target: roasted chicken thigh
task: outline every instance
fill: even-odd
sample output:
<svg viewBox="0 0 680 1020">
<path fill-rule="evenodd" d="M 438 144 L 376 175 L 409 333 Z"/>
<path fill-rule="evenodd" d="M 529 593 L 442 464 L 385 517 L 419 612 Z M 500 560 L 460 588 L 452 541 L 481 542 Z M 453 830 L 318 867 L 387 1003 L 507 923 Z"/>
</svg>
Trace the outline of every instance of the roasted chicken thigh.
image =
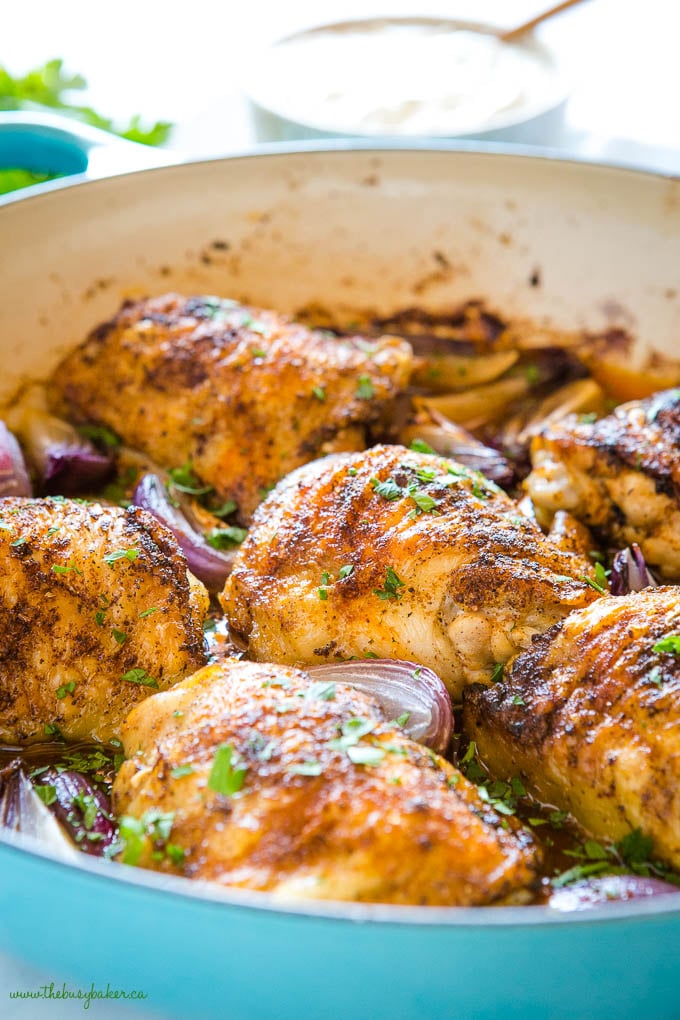
<svg viewBox="0 0 680 1020">
<path fill-rule="evenodd" d="M 469 688 L 465 693 L 464 727 L 495 776 L 502 778 L 522 774 L 530 791 L 543 801 L 571 812 L 593 836 L 614 842 L 638 827 L 654 841 L 654 854 L 680 870 L 680 587 L 665 587 L 603 600 L 572 614 L 534 642 L 531 649 L 515 658 L 506 681 L 489 688 Z"/>
<path fill-rule="evenodd" d="M 114 784 L 114 809 L 124 817 L 121 834 L 133 833 L 122 857 L 126 862 L 231 886 L 268 891 L 278 897 L 460 905 L 522 900 L 534 879 L 537 856 L 530 834 L 513 819 L 501 819 L 479 796 L 475 787 L 443 759 L 405 737 L 395 723 L 386 723 L 379 705 L 364 693 L 342 684 L 314 683 L 307 674 L 285 667 L 232 661 L 208 666 L 170 691 L 155 696 L 133 710 L 122 731 L 126 757 Z"/>
<path fill-rule="evenodd" d="M 531 453 L 533 469 L 527 480 L 528 490 L 542 523 L 547 523 L 556 510 L 566 510 L 595 531 L 606 542 L 620 547 L 638 543 L 649 565 L 664 579 L 680 581 L 680 390 L 674 388 L 644 400 L 621 405 L 609 416 L 594 423 L 582 422 L 574 417 L 549 426 L 533 440 Z"/>
<path fill-rule="evenodd" d="M 208 599 L 204 587 L 188 574 L 186 562 L 172 535 L 152 517 L 142 511 L 85 504 L 56 497 L 42 499 L 1 498 L 0 504 L 0 627 L 3 637 L 0 653 L 0 743 L 22 743 L 60 734 L 68 739 L 110 740 L 131 708 L 154 689 L 166 687 L 191 673 L 205 662 L 202 623 Z"/>
<path fill-rule="evenodd" d="M 366 446 L 366 427 L 376 422 L 409 379 L 413 361 L 411 348 L 405 341 L 387 336 L 368 342 L 359 337 L 339 339 L 323 331 L 312 331 L 275 313 L 211 297 L 184 297 L 173 294 L 125 304 L 114 318 L 98 327 L 58 368 L 53 379 L 52 398 L 55 409 L 69 418 L 103 423 L 117 432 L 126 444 L 145 453 L 161 467 L 174 468 L 190 462 L 197 476 L 222 500 L 235 500 L 242 520 L 246 522 L 266 491 L 289 471 L 329 450 L 356 450 Z"/>
<path fill-rule="evenodd" d="M 490 681 L 495 669 L 573 609 L 584 607 L 598 596 L 586 582 L 592 566 L 582 554 L 567 552 L 554 543 L 497 486 L 451 460 L 397 446 L 379 446 L 360 454 L 331 456 L 304 467 L 286 478 L 259 508 L 249 535 L 238 555 L 220 600 L 234 632 L 246 643 L 251 659 L 306 665 L 364 655 L 412 660 L 428 665 L 440 675 L 456 698 L 466 683 Z"/>
</svg>

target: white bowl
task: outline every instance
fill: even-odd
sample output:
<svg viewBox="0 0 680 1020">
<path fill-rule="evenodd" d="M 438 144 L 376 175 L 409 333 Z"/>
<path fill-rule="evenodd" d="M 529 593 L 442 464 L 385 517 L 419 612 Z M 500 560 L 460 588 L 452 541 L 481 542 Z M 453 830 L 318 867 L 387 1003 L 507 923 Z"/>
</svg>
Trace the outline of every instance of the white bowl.
<svg viewBox="0 0 680 1020">
<path fill-rule="evenodd" d="M 258 52 L 249 51 L 239 74 L 242 90 L 249 101 L 259 141 L 326 137 L 477 138 L 548 142 L 560 123 L 568 88 L 553 56 L 532 34 L 515 43 L 504 43 L 462 21 L 414 16 L 362 19 L 320 25 L 265 43 Z"/>
</svg>

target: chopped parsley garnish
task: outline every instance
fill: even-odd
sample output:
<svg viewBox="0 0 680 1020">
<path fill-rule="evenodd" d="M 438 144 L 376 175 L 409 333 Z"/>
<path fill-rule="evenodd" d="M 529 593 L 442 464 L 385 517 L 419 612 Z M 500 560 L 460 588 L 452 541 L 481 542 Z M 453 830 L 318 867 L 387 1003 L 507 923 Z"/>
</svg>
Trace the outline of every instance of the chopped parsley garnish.
<svg viewBox="0 0 680 1020">
<path fill-rule="evenodd" d="M 661 671 L 658 666 L 652 669 L 644 678 L 645 681 L 656 686 L 660 689 L 664 681 Z"/>
<path fill-rule="evenodd" d="M 82 824 L 86 830 L 91 830 L 96 822 L 99 811 L 99 806 L 94 796 L 81 791 L 73 797 L 73 803 L 80 809 L 82 816 Z"/>
<path fill-rule="evenodd" d="M 247 529 L 234 526 L 219 528 L 214 528 L 206 534 L 206 540 L 209 545 L 218 550 L 229 549 L 241 544 L 247 536 Z"/>
<path fill-rule="evenodd" d="M 127 634 L 115 628 L 112 628 L 112 635 L 117 644 L 124 644 L 127 638 Z"/>
<path fill-rule="evenodd" d="M 351 575 L 354 569 L 354 564 L 348 564 L 341 567 L 338 573 L 338 577 L 342 580 Z"/>
<path fill-rule="evenodd" d="M 342 736 L 331 740 L 328 745 L 331 749 L 345 751 L 349 748 L 355 746 L 360 740 L 364 736 L 372 732 L 376 727 L 377 723 L 362 717 L 353 717 L 343 723 L 341 728 Z"/>
<path fill-rule="evenodd" d="M 115 449 L 121 446 L 121 439 L 111 429 L 104 425 L 86 425 L 78 426 L 78 432 L 83 436 L 91 440 L 96 444 L 107 449 Z"/>
<path fill-rule="evenodd" d="M 150 616 L 158 611 L 158 607 L 151 607 L 147 609 L 142 611 L 137 615 L 141 620 Z"/>
<path fill-rule="evenodd" d="M 21 536 L 15 540 L 10 543 L 10 546 L 16 548 L 26 544 L 27 540 L 26 536 Z"/>
<path fill-rule="evenodd" d="M 319 587 L 317 590 L 318 598 L 323 601 L 328 601 L 328 589 L 325 587 Z"/>
<path fill-rule="evenodd" d="M 579 579 L 585 583 L 596 591 L 601 594 L 607 594 L 607 588 L 597 581 L 590 578 L 585 575 L 581 575 Z M 601 566 L 601 563 L 596 565 Z"/>
<path fill-rule="evenodd" d="M 664 863 L 652 858 L 653 848 L 653 840 L 647 836 L 639 828 L 630 832 L 620 840 L 612 845 L 604 845 L 594 840 L 588 840 L 573 850 L 564 851 L 566 855 L 576 858 L 580 863 L 553 878 L 552 883 L 553 887 L 559 888 L 589 876 L 601 874 L 625 874 L 630 872 L 646 877 L 658 877 L 676 884 L 680 884 L 680 876 L 669 869 Z"/>
<path fill-rule="evenodd" d="M 384 749 L 373 746 L 362 745 L 360 746 L 351 746 L 347 748 L 346 752 L 351 761 L 355 764 L 367 766 L 376 766 L 380 764 L 385 756 L 386 752 Z"/>
<path fill-rule="evenodd" d="M 234 749 L 231 743 L 222 743 L 217 747 L 208 781 L 208 788 L 221 795 L 230 796 L 240 791 L 243 787 L 248 767 L 243 766 L 239 767 L 234 759 Z"/>
<path fill-rule="evenodd" d="M 203 633 L 214 633 L 216 630 L 216 623 L 215 619 L 211 617 L 207 617 L 203 623 Z"/>
<path fill-rule="evenodd" d="M 502 662 L 495 662 L 491 675 L 491 682 L 494 683 L 498 682 L 503 679 L 505 664 Z"/>
<path fill-rule="evenodd" d="M 44 726 L 44 734 L 47 736 L 54 736 L 61 740 L 61 732 L 59 728 L 56 724 L 52 723 L 46 723 Z"/>
<path fill-rule="evenodd" d="M 144 850 L 148 838 L 157 843 L 166 843 L 170 835 L 174 821 L 174 812 L 160 812 L 150 809 L 139 819 L 129 816 L 124 816 L 120 819 L 119 828 L 119 836 L 123 846 L 121 858 L 123 863 L 131 865 L 137 864 Z"/>
<path fill-rule="evenodd" d="M 35 792 L 42 802 L 47 806 L 54 804 L 57 800 L 57 795 L 55 786 L 50 784 L 39 784 L 34 787 Z"/>
<path fill-rule="evenodd" d="M 540 372 L 538 367 L 535 363 L 531 363 L 525 366 L 525 376 L 529 384 L 532 385 L 536 384 L 540 378 Z"/>
<path fill-rule="evenodd" d="M 167 856 L 175 866 L 179 866 L 184 863 L 187 853 L 185 849 L 176 844 L 167 843 L 165 850 Z"/>
<path fill-rule="evenodd" d="M 126 549 L 118 549 L 103 557 L 104 561 L 107 565 L 112 566 L 116 562 L 125 559 L 132 563 L 139 555 L 140 550 L 136 547 Z"/>
<path fill-rule="evenodd" d="M 511 700 L 511 704 L 515 706 L 525 706 L 526 704 L 523 698 L 519 695 L 514 695 Z"/>
<path fill-rule="evenodd" d="M 654 644 L 652 650 L 657 653 L 663 652 L 680 656 L 680 634 L 669 634 Z"/>
<path fill-rule="evenodd" d="M 60 531 L 60 526 L 51 526 L 46 533 L 46 537 L 51 537 L 55 534 Z"/>
<path fill-rule="evenodd" d="M 183 493 L 196 496 L 205 495 L 213 490 L 213 485 L 203 485 L 194 472 L 191 460 L 182 466 L 171 469 L 168 473 L 171 481 L 175 488 Z"/>
<path fill-rule="evenodd" d="M 395 721 L 399 727 L 404 727 L 409 720 L 411 715 L 411 711 L 405 711 L 398 716 Z"/>
<path fill-rule="evenodd" d="M 402 497 L 404 493 L 401 487 L 391 477 L 382 483 L 378 478 L 374 477 L 369 481 L 376 494 L 386 500 L 393 501 Z"/>
<path fill-rule="evenodd" d="M 305 693 L 305 698 L 315 698 L 323 700 L 334 700 L 336 695 L 336 683 L 333 681 L 320 681 L 313 684 Z"/>
<path fill-rule="evenodd" d="M 308 776 L 315 777 L 321 775 L 323 771 L 323 766 L 320 762 L 312 760 L 308 760 L 296 765 L 292 766 L 287 770 L 289 774 L 294 775 Z"/>
<path fill-rule="evenodd" d="M 413 517 L 419 512 L 432 513 L 437 513 L 437 501 L 430 495 L 419 490 L 415 483 L 408 486 L 407 494 L 416 504 L 416 510 L 410 512 Z"/>
<path fill-rule="evenodd" d="M 405 587 L 405 583 L 398 576 L 392 568 L 388 566 L 386 569 L 386 577 L 383 589 L 373 589 L 373 593 L 383 600 L 400 599 L 404 594 L 397 589 Z"/>
<path fill-rule="evenodd" d="M 233 500 L 228 500 L 216 509 L 210 509 L 211 515 L 221 518 L 226 517 L 233 513 L 237 510 L 237 503 Z"/>
<path fill-rule="evenodd" d="M 315 386 L 312 391 L 313 395 L 317 400 L 321 402 L 325 402 L 327 398 L 326 391 L 324 387 L 320 386 Z"/>
<path fill-rule="evenodd" d="M 410 451 L 428 454 L 435 454 L 436 451 L 426 442 L 420 438 L 415 438 L 410 445 Z"/>
<path fill-rule="evenodd" d="M 131 669 L 121 676 L 122 681 L 158 689 L 158 684 L 157 680 L 148 674 L 145 669 L 139 667 Z"/>
<path fill-rule="evenodd" d="M 56 695 L 59 700 L 64 699 L 68 695 L 72 694 L 75 690 L 76 686 L 76 681 L 70 681 L 66 683 L 61 685 L 57 688 Z"/>
<path fill-rule="evenodd" d="M 83 576 L 81 570 L 71 561 L 68 565 L 64 566 L 64 565 L 53 564 L 51 569 L 55 574 L 63 575 L 74 572 L 80 576 Z"/>
<path fill-rule="evenodd" d="M 253 348 L 251 352 L 253 357 L 257 359 L 262 359 L 266 357 L 267 353 L 266 349 L 258 348 Z"/>
<path fill-rule="evenodd" d="M 98 626 L 104 626 L 105 620 L 105 610 L 99 610 L 95 612 L 94 617 L 95 621 Z"/>
<path fill-rule="evenodd" d="M 188 763 L 176 767 L 171 770 L 171 776 L 173 779 L 177 779 L 193 774 L 194 770 L 193 766 Z"/>
<path fill-rule="evenodd" d="M 375 392 L 373 384 L 370 377 L 366 374 L 359 376 L 356 392 L 357 398 L 364 400 L 369 400 L 373 399 Z"/>
</svg>

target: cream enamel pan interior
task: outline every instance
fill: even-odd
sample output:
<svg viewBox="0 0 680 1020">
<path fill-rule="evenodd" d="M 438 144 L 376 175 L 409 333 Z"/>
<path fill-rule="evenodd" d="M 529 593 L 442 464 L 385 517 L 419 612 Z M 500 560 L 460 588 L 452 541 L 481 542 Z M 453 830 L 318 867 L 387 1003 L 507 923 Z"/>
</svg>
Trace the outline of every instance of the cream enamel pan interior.
<svg viewBox="0 0 680 1020">
<path fill-rule="evenodd" d="M 386 312 L 416 304 L 434 312 L 477 297 L 505 317 L 561 330 L 623 326 L 636 337 L 638 357 L 653 349 L 680 357 L 680 181 L 630 170 L 468 149 L 330 147 L 170 166 L 77 185 L 60 185 L 0 207 L 0 263 L 1 353 L 0 400 L 9 398 L 23 379 L 46 376 L 63 353 L 116 308 L 123 297 L 175 290 L 235 297 L 289 312 L 313 302 L 342 312 L 366 308 Z M 547 1016 L 636 1015 L 644 1003 L 650 1016 L 673 1016 L 680 912 L 674 902 L 620 904 L 547 925 L 547 908 L 428 909 L 318 905 L 287 910 L 264 896 L 220 893 L 214 903 L 184 880 L 164 880 L 104 863 L 72 868 L 21 850 L 22 840 L 0 840 L 0 948 L 41 960 L 30 934 L 38 928 L 54 967 L 77 978 L 143 982 L 154 993 L 148 1005 L 178 1016 L 372 1017 Z M 90 938 L 91 926 L 124 933 L 102 955 Z M 180 947 L 181 981 L 167 985 L 173 946 Z"/>
<path fill-rule="evenodd" d="M 357 150 L 285 153 L 181 165 L 61 189 L 5 206 L 0 219 L 0 289 L 3 365 L 0 399 L 10 393 L 22 376 L 47 373 L 64 351 L 116 308 L 122 296 L 158 293 L 171 289 L 232 296 L 290 312 L 312 301 L 334 308 L 368 307 L 387 312 L 413 303 L 434 311 L 479 296 L 505 316 L 567 330 L 622 325 L 638 338 L 640 355 L 649 348 L 680 354 L 680 181 L 632 171 L 513 155 L 468 152 Z"/>
</svg>

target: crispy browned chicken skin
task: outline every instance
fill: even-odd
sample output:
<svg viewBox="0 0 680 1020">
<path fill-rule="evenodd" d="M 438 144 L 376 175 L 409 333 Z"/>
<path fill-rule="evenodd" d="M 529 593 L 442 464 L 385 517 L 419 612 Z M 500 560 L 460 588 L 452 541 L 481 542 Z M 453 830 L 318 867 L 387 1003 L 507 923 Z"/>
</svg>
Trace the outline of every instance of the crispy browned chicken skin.
<svg viewBox="0 0 680 1020">
<path fill-rule="evenodd" d="M 665 587 L 614 598 L 607 598 L 569 616 L 514 660 L 507 680 L 488 689 L 472 688 L 465 692 L 464 727 L 495 776 L 502 778 L 522 773 L 531 792 L 544 801 L 570 811 L 595 837 L 616 841 L 638 827 L 653 838 L 655 855 L 680 868 L 680 654 L 653 648 L 671 633 L 679 639 L 667 645 L 680 650 L 680 588 Z"/>
<path fill-rule="evenodd" d="M 313 684 L 308 675 L 287 667 L 233 661 L 209 666 L 172 690 L 153 697 L 132 712 L 122 732 L 127 760 L 113 784 L 115 813 L 150 820 L 151 833 L 137 862 L 143 866 L 244 888 L 268 891 L 279 897 L 457 905 L 482 904 L 525 897 L 535 874 L 536 852 L 530 835 L 513 818 L 503 822 L 479 797 L 475 787 L 443 759 L 403 736 L 396 724 L 385 722 L 377 702 L 347 685 Z M 232 772 L 244 769 L 234 793 L 215 792 L 208 782 L 215 762 L 227 754 Z M 160 836 L 152 821 L 159 810 L 172 821 L 171 831 Z M 343 745 L 334 743 L 358 726 L 364 734 Z M 372 753 L 374 765 L 356 763 Z"/>
<path fill-rule="evenodd" d="M 581 578 L 590 575 L 592 565 L 581 555 L 564 551 L 543 535 L 536 523 L 521 514 L 516 503 L 483 477 L 445 458 L 410 451 L 401 446 L 379 446 L 360 454 L 327 457 L 301 469 L 282 482 L 260 508 L 220 599 L 232 627 L 247 643 L 249 655 L 257 660 L 304 664 L 371 655 L 412 660 L 430 666 L 442 677 L 456 698 L 465 683 L 490 681 L 496 663 L 503 663 L 571 610 L 585 606 L 598 596 Z"/>
<path fill-rule="evenodd" d="M 187 573 L 186 562 L 172 535 L 151 516 L 140 510 L 87 505 L 58 498 L 37 499 L 0 499 L 0 742 L 11 743 L 39 740 L 61 733 L 65 738 L 110 740 L 131 708 L 155 689 L 165 687 L 193 672 L 205 662 L 202 623 L 208 600 L 203 586 Z"/>
<path fill-rule="evenodd" d="M 573 417 L 552 425 L 533 440 L 531 453 L 533 469 L 527 480 L 528 489 L 542 523 L 547 523 L 556 510 L 565 509 L 594 530 L 606 542 L 623 547 L 638 542 L 648 563 L 663 577 L 670 580 L 680 580 L 680 389 L 663 392 L 644 400 L 621 405 L 609 416 L 594 423 L 584 423 Z"/>
<path fill-rule="evenodd" d="M 62 362 L 53 379 L 53 401 L 58 412 L 75 419 L 100 422 L 115 430 L 128 445 L 145 453 L 161 466 L 169 469 L 191 462 L 197 475 L 224 500 L 236 500 L 242 520 L 247 521 L 265 492 L 289 471 L 327 451 L 362 449 L 366 444 L 366 425 L 376 422 L 410 377 L 413 355 L 407 342 L 389 336 L 367 342 L 358 337 L 339 339 L 323 331 L 312 331 L 278 314 L 211 297 L 187 297 L 172 294 L 124 305 L 115 317 L 92 331 L 87 340 Z"/>
</svg>

